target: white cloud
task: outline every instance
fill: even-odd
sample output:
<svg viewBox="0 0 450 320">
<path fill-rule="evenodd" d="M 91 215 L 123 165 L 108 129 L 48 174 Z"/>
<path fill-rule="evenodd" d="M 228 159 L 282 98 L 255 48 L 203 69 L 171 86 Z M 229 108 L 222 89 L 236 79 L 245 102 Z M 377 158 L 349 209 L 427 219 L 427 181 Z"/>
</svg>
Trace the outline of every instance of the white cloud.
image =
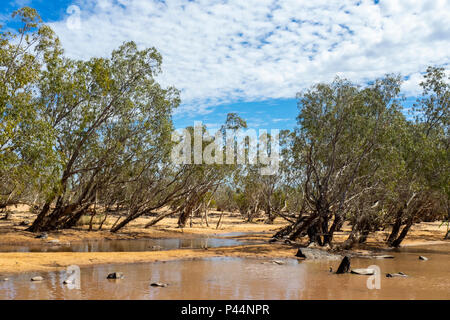
<svg viewBox="0 0 450 320">
<path fill-rule="evenodd" d="M 289 118 L 275 118 L 271 120 L 275 123 L 281 122 L 290 121 L 293 119 Z"/>
<path fill-rule="evenodd" d="M 300 90 L 318 81 L 331 81 L 336 74 L 361 82 L 393 72 L 411 76 L 405 84 L 405 90 L 411 93 L 417 92 L 418 76 L 429 65 L 448 64 L 450 55 L 450 0 L 383 0 L 377 5 L 371 0 L 321 0 L 317 1 L 305 0 L 233 0 L 229 1 L 207 0 L 192 1 L 180 0 L 99 0 L 95 1 L 82 0 L 75 2 L 81 9 L 81 29 L 69 28 L 66 20 L 50 24 L 60 37 L 68 55 L 72 57 L 86 59 L 92 56 L 105 56 L 124 41 L 133 40 L 143 47 L 155 46 L 163 55 L 163 74 L 160 79 L 165 85 L 174 85 L 182 91 L 183 109 L 199 113 L 208 113 L 215 104 L 239 100 L 251 101 L 273 98 L 292 98 Z"/>
</svg>

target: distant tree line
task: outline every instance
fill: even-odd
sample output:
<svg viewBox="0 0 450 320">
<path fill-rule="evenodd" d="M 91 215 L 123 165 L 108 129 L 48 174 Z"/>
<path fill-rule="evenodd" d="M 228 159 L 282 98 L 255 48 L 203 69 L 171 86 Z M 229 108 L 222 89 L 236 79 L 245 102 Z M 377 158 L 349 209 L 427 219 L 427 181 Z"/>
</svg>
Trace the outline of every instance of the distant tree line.
<svg viewBox="0 0 450 320">
<path fill-rule="evenodd" d="M 364 243 L 371 232 L 387 228 L 390 233 L 385 241 L 391 246 L 399 246 L 413 224 L 423 221 L 448 220 L 450 213 L 449 109 L 450 83 L 442 67 L 428 67 L 421 85 L 423 93 L 407 116 L 404 111 L 400 75 L 387 75 L 361 87 L 348 80 L 337 78 L 332 82 L 317 84 L 297 94 L 299 112 L 297 128 L 280 133 L 281 155 L 280 169 L 276 175 L 260 175 L 258 164 L 175 164 L 170 161 L 173 128 L 172 113 L 180 104 L 179 91 L 174 87 L 162 88 L 154 78 L 161 72 L 162 57 L 155 48 L 140 50 L 134 42 L 124 43 L 107 58 L 92 58 L 86 61 L 66 58 L 56 35 L 44 24 L 34 9 L 25 7 L 12 14 L 22 25 L 14 32 L 0 31 L 0 208 L 23 202 L 33 206 L 36 218 L 28 230 L 38 232 L 75 227 L 83 216 L 94 217 L 100 210 L 106 219 L 109 214 L 117 217 L 110 230 L 115 233 L 142 215 L 154 215 L 147 228 L 169 216 L 177 216 L 179 226 L 184 227 L 197 216 L 208 224 L 208 209 L 239 212 L 249 222 L 262 218 L 268 224 L 278 217 L 289 223 L 274 236 L 293 240 L 304 237 L 322 246 L 333 245 L 333 236 L 347 221 L 353 229 L 341 248 L 349 248 L 358 243 Z M 237 114 L 229 114 L 221 130 L 239 130 L 248 126 Z"/>
</svg>

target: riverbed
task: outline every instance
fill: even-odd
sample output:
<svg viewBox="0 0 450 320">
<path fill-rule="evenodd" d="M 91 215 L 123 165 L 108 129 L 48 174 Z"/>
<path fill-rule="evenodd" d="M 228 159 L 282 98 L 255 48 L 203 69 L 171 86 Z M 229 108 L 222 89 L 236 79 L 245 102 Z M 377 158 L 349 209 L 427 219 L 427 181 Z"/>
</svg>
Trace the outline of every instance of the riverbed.
<svg viewBox="0 0 450 320">
<path fill-rule="evenodd" d="M 67 277 L 66 270 L 1 275 L 9 280 L 0 282 L 0 299 L 236 299 L 446 299 L 450 299 L 450 244 L 424 246 L 404 248 L 388 252 L 394 259 L 351 258 L 352 268 L 366 268 L 376 264 L 380 269 L 380 289 L 368 289 L 367 284 L 368 276 L 351 274 L 335 275 L 330 269 L 336 270 L 339 264 L 337 260 L 315 260 L 311 261 L 288 258 L 267 258 L 212 257 L 161 262 L 97 265 L 81 268 L 79 288 L 62 283 Z M 115 280 L 106 280 L 107 275 L 112 272 L 122 272 L 125 279 Z M 409 277 L 387 278 L 385 273 L 397 273 L 404 272 Z M 41 275 L 45 280 L 37 282 L 30 281 L 31 277 Z M 154 287 L 149 284 L 157 282 L 166 283 L 168 287 Z M 419 254 L 428 257 L 427 261 L 419 260 Z"/>
</svg>

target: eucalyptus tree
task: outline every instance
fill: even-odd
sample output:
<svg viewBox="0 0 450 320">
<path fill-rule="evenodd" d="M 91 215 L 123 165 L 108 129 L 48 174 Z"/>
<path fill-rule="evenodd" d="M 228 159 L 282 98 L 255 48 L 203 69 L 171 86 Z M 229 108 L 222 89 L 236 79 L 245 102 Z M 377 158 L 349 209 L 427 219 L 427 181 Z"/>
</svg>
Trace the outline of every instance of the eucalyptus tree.
<svg viewBox="0 0 450 320">
<path fill-rule="evenodd" d="M 235 134 L 240 130 L 247 127 L 246 122 L 235 113 L 229 113 L 225 122 L 214 136 L 214 138 L 207 132 L 206 127 L 198 128 L 199 133 L 195 133 L 192 127 L 188 128 L 191 133 L 191 139 L 199 139 L 203 142 L 200 150 L 202 155 L 209 156 L 210 160 L 203 157 L 201 163 L 188 164 L 191 173 L 189 185 L 191 189 L 188 196 L 182 199 L 178 205 L 176 211 L 180 213 L 178 221 L 178 226 L 182 228 L 186 225 L 187 219 L 202 208 L 205 196 L 209 194 L 213 196 L 217 189 L 235 176 L 242 166 L 237 160 L 240 152 L 238 141 L 235 138 Z M 232 144 L 232 150 L 227 148 Z M 195 152 L 193 149 L 193 156 L 195 160 Z M 230 133 L 232 137 L 230 141 L 229 137 Z M 230 162 L 230 154 L 232 158 Z"/>
<path fill-rule="evenodd" d="M 122 183 L 118 188 L 127 187 L 126 180 L 120 181 L 128 174 L 128 180 L 136 179 L 133 175 L 141 172 L 148 173 L 144 169 L 150 167 L 154 170 L 160 165 L 164 154 L 164 145 L 169 139 L 172 128 L 171 119 L 171 112 L 179 103 L 178 91 L 173 88 L 164 89 L 154 79 L 157 74 L 161 72 L 161 55 L 153 48 L 139 50 L 134 42 L 127 42 L 112 52 L 111 58 L 93 58 L 87 61 L 77 61 L 53 55 L 46 56 L 46 68 L 42 72 L 39 84 L 40 95 L 39 102 L 45 109 L 43 115 L 53 129 L 55 137 L 55 148 L 58 158 L 53 167 L 53 178 L 52 191 L 48 196 L 38 216 L 29 230 L 38 231 L 72 227 L 93 202 L 98 191 Z"/>
<path fill-rule="evenodd" d="M 32 197 L 34 192 L 45 187 L 45 179 L 39 175 L 53 159 L 52 140 L 52 131 L 50 126 L 41 116 L 40 106 L 35 103 L 36 89 L 46 55 L 60 55 L 59 43 L 51 29 L 42 23 L 41 19 L 35 10 L 28 7 L 25 7 L 14 12 L 12 16 L 19 26 L 17 30 L 11 32 L 0 26 L 0 186 L 0 206 L 4 206 L 9 202 L 16 202 L 26 195 Z"/>
<path fill-rule="evenodd" d="M 450 178 L 449 129 L 450 109 L 449 105 L 450 97 L 450 84 L 443 68 L 429 67 L 424 76 L 424 80 L 421 84 L 423 91 L 422 97 L 417 102 L 414 109 L 415 121 L 409 121 L 403 128 L 403 134 L 399 136 L 401 143 L 398 147 L 402 165 L 396 173 L 391 176 L 393 196 L 391 200 L 391 212 L 388 216 L 388 221 L 393 225 L 387 240 L 388 245 L 395 247 L 399 246 L 414 223 L 423 221 L 425 219 L 443 219 L 447 214 L 446 203 L 450 197 Z"/>
<path fill-rule="evenodd" d="M 345 219 L 349 207 L 371 190 L 375 185 L 365 185 L 377 172 L 380 165 L 374 159 L 377 153 L 382 152 L 385 141 L 389 136 L 391 123 L 401 116 L 397 99 L 400 89 L 400 78 L 392 75 L 378 80 L 365 88 L 361 88 L 345 80 L 337 79 L 330 84 L 319 84 L 298 95 L 300 113 L 297 119 L 299 126 L 296 130 L 292 145 L 291 160 L 294 164 L 293 169 L 303 193 L 303 200 L 301 209 L 295 223 L 278 232 L 276 236 L 287 236 L 292 239 L 308 234 L 311 241 L 323 245 L 332 243 L 333 235 Z"/>
</svg>

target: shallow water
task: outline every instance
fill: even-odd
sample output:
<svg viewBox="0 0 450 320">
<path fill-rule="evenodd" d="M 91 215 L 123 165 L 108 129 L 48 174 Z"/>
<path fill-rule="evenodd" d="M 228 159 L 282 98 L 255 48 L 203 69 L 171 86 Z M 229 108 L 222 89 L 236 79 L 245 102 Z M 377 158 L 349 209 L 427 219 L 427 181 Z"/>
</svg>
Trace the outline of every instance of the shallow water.
<svg viewBox="0 0 450 320">
<path fill-rule="evenodd" d="M 184 239 L 171 238 L 169 239 L 144 239 L 122 240 L 86 240 L 68 243 L 59 243 L 53 244 L 43 240 L 43 244 L 21 245 L 0 244 L 0 252 L 129 252 L 152 251 L 162 250 L 185 249 L 211 248 L 229 246 L 236 246 L 244 244 L 244 242 L 236 239 L 220 238 L 200 238 Z"/>
<path fill-rule="evenodd" d="M 70 289 L 62 283 L 66 276 L 65 271 L 14 275 L 9 276 L 9 281 L 0 282 L 0 299 L 446 299 L 450 299 L 450 244 L 424 247 L 415 247 L 391 252 L 395 259 L 352 259 L 352 268 L 365 268 L 371 265 L 377 265 L 381 268 L 380 289 L 368 290 L 366 283 L 369 277 L 351 274 L 336 275 L 329 272 L 329 267 L 337 268 L 339 261 L 300 261 L 293 259 L 284 259 L 282 265 L 275 264 L 270 260 L 231 258 L 213 258 L 183 261 L 97 266 L 81 269 L 81 289 Z M 123 272 L 126 277 L 122 280 L 106 280 L 108 273 L 117 271 Z M 408 274 L 409 278 L 386 278 L 385 273 L 395 273 L 400 271 Z M 156 288 L 149 285 L 153 282 L 161 282 L 170 284 L 165 288 Z M 31 276 L 41 275 L 46 279 L 40 283 L 30 281 Z M 428 261 L 418 261 L 418 255 L 428 256 Z"/>
</svg>

